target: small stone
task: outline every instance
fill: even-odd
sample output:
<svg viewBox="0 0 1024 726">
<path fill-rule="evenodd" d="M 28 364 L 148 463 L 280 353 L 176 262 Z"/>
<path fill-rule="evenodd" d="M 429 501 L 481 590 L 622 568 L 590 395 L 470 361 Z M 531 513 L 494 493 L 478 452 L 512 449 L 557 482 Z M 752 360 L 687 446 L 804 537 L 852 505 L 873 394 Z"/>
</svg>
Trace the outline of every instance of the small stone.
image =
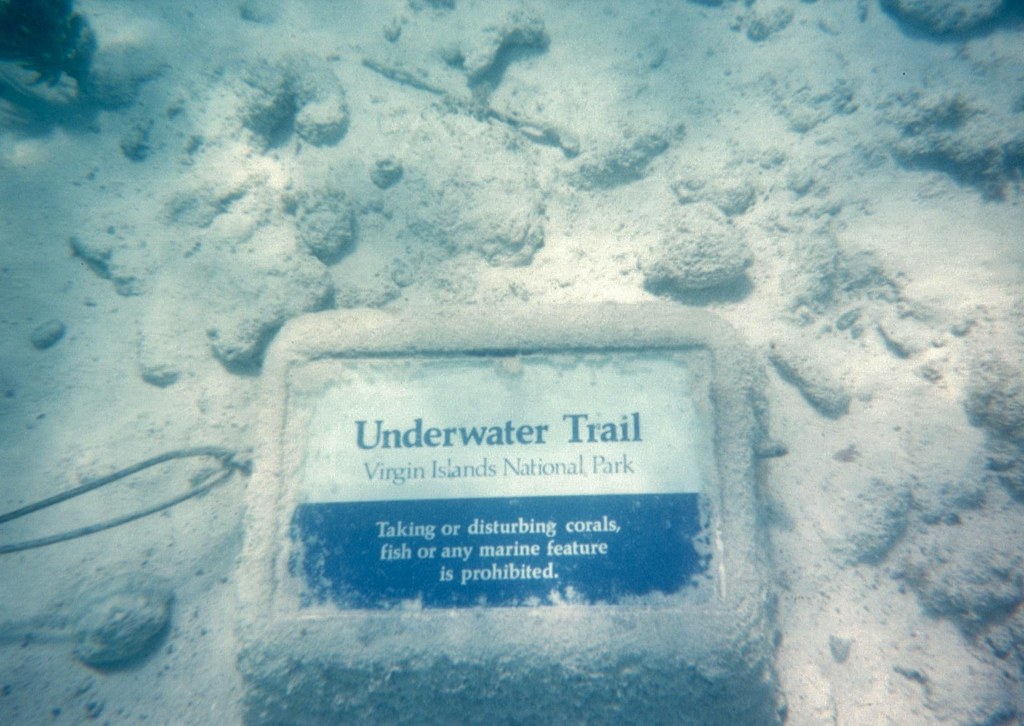
<svg viewBox="0 0 1024 726">
<path fill-rule="evenodd" d="M 881 6 L 900 19 L 918 28 L 937 35 L 967 32 L 991 22 L 999 16 L 1007 4 L 1004 0 L 882 0 Z"/>
<path fill-rule="evenodd" d="M 159 388 L 164 388 L 172 385 L 177 382 L 180 377 L 181 372 L 174 364 L 164 362 L 147 365 L 140 364 L 140 374 L 144 381 Z"/>
<path fill-rule="evenodd" d="M 404 171 L 402 164 L 396 159 L 392 157 L 387 157 L 382 159 L 377 160 L 373 169 L 370 174 L 372 182 L 380 189 L 386 189 L 396 184 L 402 178 Z"/>
<path fill-rule="evenodd" d="M 85 713 L 87 718 L 92 719 L 97 719 L 103 712 L 105 704 L 101 701 L 89 701 L 85 706 Z"/>
<path fill-rule="evenodd" d="M 301 191 L 294 199 L 298 241 L 311 254 L 325 264 L 332 264 L 351 248 L 355 237 L 355 217 L 350 203 L 342 192 L 326 186 Z"/>
<path fill-rule="evenodd" d="M 147 159 L 152 148 L 150 137 L 154 122 L 150 121 L 141 121 L 132 126 L 120 140 L 120 146 L 123 153 L 128 159 L 134 162 L 141 162 Z"/>
<path fill-rule="evenodd" d="M 91 587 L 78 600 L 79 604 L 74 632 L 77 642 L 75 654 L 82 662 L 95 667 L 106 668 L 124 665 L 147 653 L 157 639 L 169 626 L 173 595 L 168 585 L 162 581 L 138 575 L 119 575 Z"/>
<path fill-rule="evenodd" d="M 829 650 L 834 660 L 838 663 L 844 663 L 848 658 L 852 642 L 851 639 L 841 637 L 834 635 L 829 635 Z"/>
<path fill-rule="evenodd" d="M 1000 352 L 990 352 L 971 363 L 964 405 L 970 421 L 973 425 L 982 427 L 996 435 L 1006 438 L 1024 447 L 1024 371 L 1017 362 Z"/>
<path fill-rule="evenodd" d="M 798 196 L 802 196 L 808 193 L 815 184 L 815 179 L 812 173 L 808 170 L 794 170 L 787 174 L 786 182 L 787 188 Z"/>
<path fill-rule="evenodd" d="M 415 269 L 407 263 L 401 260 L 395 260 L 391 267 L 390 274 L 390 278 L 397 286 L 402 288 L 410 286 L 415 280 Z"/>
<path fill-rule="evenodd" d="M 68 242 L 74 256 L 83 261 L 90 270 L 101 278 L 112 281 L 118 294 L 126 296 L 138 295 L 141 291 L 141 282 L 129 268 L 119 264 L 115 258 L 117 252 L 124 249 L 116 240 L 109 237 L 105 239 L 85 239 L 74 236 L 70 236 Z"/>
<path fill-rule="evenodd" d="M 759 458 L 777 458 L 785 456 L 789 453 L 788 448 L 785 444 L 780 441 L 774 440 L 766 440 L 759 443 L 756 449 L 756 456 Z"/>
<path fill-rule="evenodd" d="M 32 345 L 38 350 L 44 350 L 50 348 L 62 339 L 66 331 L 65 325 L 59 320 L 55 319 L 51 319 L 37 327 L 32 331 L 30 338 Z"/>
<path fill-rule="evenodd" d="M 1016 120 L 978 95 L 962 92 L 907 92 L 893 95 L 890 100 L 883 103 L 887 119 L 892 125 L 892 132 L 887 135 L 895 161 L 907 169 L 928 169 L 946 174 L 959 183 L 973 187 L 986 198 L 994 200 L 1003 199 L 1017 179 L 1016 173 L 1020 168 L 1022 137 Z"/>
<path fill-rule="evenodd" d="M 241 18 L 246 21 L 258 24 L 271 24 L 277 20 L 279 16 L 280 10 L 277 3 L 272 0 L 243 0 L 239 6 L 239 13 Z"/>
<path fill-rule="evenodd" d="M 934 364 L 926 363 L 918 367 L 915 371 L 918 376 L 929 383 L 938 383 L 943 377 L 941 369 Z"/>
<path fill-rule="evenodd" d="M 967 335 L 975 325 L 975 321 L 972 319 L 967 319 L 954 324 L 950 328 L 950 333 L 956 337 L 963 337 Z"/>
<path fill-rule="evenodd" d="M 741 229 L 736 227 L 716 208 L 705 202 L 680 208 L 667 222 L 660 239 L 643 253 L 638 261 L 647 289 L 657 294 L 663 293 L 682 295 L 718 288 L 741 285 L 746 278 L 746 271 L 752 262 L 752 256 Z"/>
<path fill-rule="evenodd" d="M 562 150 L 566 158 L 573 158 L 579 155 L 581 150 L 581 144 L 577 135 L 570 131 L 560 128 L 557 132 L 557 143 Z"/>
<path fill-rule="evenodd" d="M 782 379 L 797 388 L 807 402 L 826 417 L 836 419 L 848 413 L 851 400 L 851 396 L 833 376 L 802 349 L 776 341 L 771 344 L 769 358 Z"/>
<path fill-rule="evenodd" d="M 674 183 L 671 188 L 677 199 L 680 204 L 689 204 L 698 202 L 701 198 L 706 183 L 701 179 L 693 177 L 686 178 Z"/>
<path fill-rule="evenodd" d="M 525 49 L 540 51 L 546 50 L 550 42 L 542 20 L 531 13 L 516 10 L 494 24 L 487 25 L 470 43 L 461 49 L 464 60 L 464 68 L 471 84 L 483 82 L 506 60 L 512 57 L 508 54 Z"/>
<path fill-rule="evenodd" d="M 295 116 L 294 125 L 297 135 L 314 146 L 326 146 L 335 144 L 346 134 L 349 121 L 347 106 L 344 97 L 340 92 L 312 100 L 304 106 Z"/>
<path fill-rule="evenodd" d="M 756 192 L 752 184 L 743 180 L 725 180 L 712 184 L 708 192 L 708 199 L 712 202 L 726 215 L 731 217 L 739 215 L 745 212 L 754 204 L 756 197 Z"/>
<path fill-rule="evenodd" d="M 682 137 L 684 133 L 684 127 L 680 126 L 675 129 L 655 131 L 632 135 L 604 148 L 597 149 L 586 157 L 581 163 L 573 182 L 579 187 L 585 189 L 609 189 L 636 181 L 644 177 L 651 162 L 668 150 L 672 141 Z"/>
<path fill-rule="evenodd" d="M 789 25 L 793 18 L 793 11 L 788 7 L 779 3 L 770 3 L 764 8 L 760 2 L 754 9 L 748 19 L 746 34 L 749 39 L 756 42 L 764 41 L 772 35 L 782 30 Z"/>
<path fill-rule="evenodd" d="M 402 30 L 402 19 L 398 17 L 394 18 L 384 27 L 383 32 L 384 38 L 390 43 L 396 43 L 401 36 Z"/>
<path fill-rule="evenodd" d="M 265 149 L 277 147 L 289 141 L 293 132 L 300 139 L 315 146 L 324 146 L 336 144 L 347 132 L 349 118 L 344 89 L 328 64 L 310 61 L 306 58 L 290 58 L 277 65 L 264 62 L 256 64 L 246 69 L 239 92 L 241 124 L 253 133 L 258 144 Z"/>
<path fill-rule="evenodd" d="M 802 133 L 812 129 L 838 114 L 847 115 L 857 110 L 856 83 L 850 79 L 841 77 L 827 80 L 809 81 L 805 79 L 798 80 L 787 76 L 776 77 L 768 74 L 764 80 L 777 108 L 793 130 Z"/>
<path fill-rule="evenodd" d="M 860 308 L 852 308 L 838 317 L 835 324 L 835 329 L 842 331 L 846 330 L 852 327 L 857 321 L 860 318 L 861 312 Z"/>
<path fill-rule="evenodd" d="M 910 317 L 903 318 L 895 316 L 888 316 L 876 322 L 876 329 L 887 350 L 898 358 L 906 359 L 920 354 L 931 346 L 933 332 L 924 325 Z"/>
<path fill-rule="evenodd" d="M 1002 622 L 1024 602 L 1024 556 L 1020 551 L 1020 519 L 1014 507 L 966 510 L 949 523 L 932 524 L 916 537 L 915 546 L 903 551 L 895 569 L 896 576 L 905 581 L 916 592 L 925 611 L 932 615 L 952 619 L 966 632 L 979 632 L 992 624 Z"/>
</svg>

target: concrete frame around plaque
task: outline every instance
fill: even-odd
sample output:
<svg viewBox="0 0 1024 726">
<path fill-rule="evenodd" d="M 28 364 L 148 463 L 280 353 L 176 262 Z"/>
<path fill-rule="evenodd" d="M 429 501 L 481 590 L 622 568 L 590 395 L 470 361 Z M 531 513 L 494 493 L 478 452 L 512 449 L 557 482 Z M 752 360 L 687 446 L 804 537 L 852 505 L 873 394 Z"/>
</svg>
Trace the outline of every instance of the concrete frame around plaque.
<svg viewBox="0 0 1024 726">
<path fill-rule="evenodd" d="M 245 543 L 239 571 L 239 667 L 244 683 L 244 716 L 249 724 L 409 723 L 778 724 L 780 705 L 773 667 L 775 633 L 762 522 L 758 518 L 755 451 L 762 435 L 761 368 L 730 327 L 707 312 L 655 303 L 632 305 L 549 306 L 532 309 L 462 309 L 405 317 L 374 311 L 330 311 L 288 322 L 269 350 L 264 366 L 265 394 L 253 475 L 249 485 Z M 452 510 L 556 501 L 570 520 L 575 501 L 629 496 L 637 478 L 644 503 L 664 496 L 699 494 L 701 531 L 688 558 L 663 557 L 675 585 L 657 578 L 663 564 L 637 561 L 634 570 L 654 567 L 654 575 L 629 573 L 627 527 L 616 534 L 578 535 L 581 541 L 609 540 L 628 564 L 604 573 L 579 570 L 579 588 L 567 587 L 536 562 L 536 581 L 477 591 L 478 604 L 458 600 L 460 584 L 417 585 L 414 564 L 383 561 L 340 584 L 297 534 L 300 510 L 311 501 L 343 500 L 334 523 L 344 530 L 350 513 L 369 505 L 376 559 L 384 544 L 419 546 L 414 529 L 388 530 L 377 521 L 437 510 L 441 490 L 456 498 Z M 413 448 L 382 453 L 448 460 L 459 441 L 445 443 L 437 406 L 456 412 L 460 421 L 493 420 L 498 410 L 517 423 L 554 419 L 541 448 L 528 430 L 517 440 L 514 425 L 495 433 L 491 457 L 542 452 L 552 461 L 571 461 L 564 446 L 572 424 L 587 420 L 558 417 L 590 403 L 601 409 L 619 404 L 615 429 L 595 429 L 597 440 L 586 456 L 634 452 L 640 475 L 577 478 L 564 471 L 517 478 L 527 486 L 546 481 L 542 494 L 581 492 L 579 497 L 534 498 L 511 480 L 468 474 L 454 490 L 427 475 L 397 488 L 369 482 L 370 465 L 349 447 L 352 417 L 374 424 L 373 402 L 389 398 L 390 385 L 398 402 L 377 417 L 389 422 L 411 405 L 402 426 Z M 437 389 L 447 360 L 453 362 L 452 386 L 487 383 L 490 369 L 547 387 L 560 376 L 549 396 L 527 392 L 525 405 L 501 383 L 474 396 Z M 644 448 L 629 449 L 634 413 L 645 412 Z M 344 540 L 332 554 L 364 564 L 353 540 Z M 650 375 L 665 377 L 665 366 L 678 366 L 682 375 L 653 384 Z M 479 463 L 480 452 L 462 448 L 455 460 Z M 648 371 L 643 388 L 629 385 L 632 370 Z M 426 384 L 400 382 L 404 371 Z M 402 588 L 425 595 L 405 599 Z M 461 410 L 473 399 L 480 411 Z M 380 515 L 391 503 L 397 516 Z M 602 588 L 606 574 L 618 584 Z"/>
</svg>

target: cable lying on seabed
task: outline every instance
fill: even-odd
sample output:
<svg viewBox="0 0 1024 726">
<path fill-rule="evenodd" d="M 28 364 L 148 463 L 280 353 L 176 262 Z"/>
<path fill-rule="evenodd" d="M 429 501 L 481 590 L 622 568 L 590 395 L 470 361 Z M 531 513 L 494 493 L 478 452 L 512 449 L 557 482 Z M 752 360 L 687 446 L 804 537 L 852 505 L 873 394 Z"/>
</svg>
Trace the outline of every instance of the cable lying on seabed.
<svg viewBox="0 0 1024 726">
<path fill-rule="evenodd" d="M 197 447 L 170 451 L 135 464 L 103 477 L 85 483 L 72 489 L 0 515 L 0 524 L 20 518 L 82 495 L 155 466 L 177 459 L 200 457 L 212 458 L 220 464 L 220 468 L 202 472 L 199 476 L 193 479 L 191 488 L 185 492 L 141 510 L 95 524 L 41 538 L 0 546 L 0 555 L 14 553 L 71 540 L 116 527 L 164 510 L 182 502 L 205 493 L 228 480 L 236 473 L 250 474 L 251 463 L 247 452 L 239 452 L 219 447 Z"/>
<path fill-rule="evenodd" d="M 370 58 L 365 58 L 361 61 L 363 66 L 387 79 L 402 85 L 426 92 L 438 97 L 452 110 L 483 120 L 494 120 L 520 133 L 529 140 L 539 144 L 559 147 L 568 158 L 573 158 L 580 153 L 579 140 L 572 134 L 551 124 L 528 119 L 513 111 L 501 111 L 484 102 L 474 102 L 457 97 L 441 86 L 430 82 L 422 78 L 415 73 L 396 66 L 390 66 Z"/>
</svg>

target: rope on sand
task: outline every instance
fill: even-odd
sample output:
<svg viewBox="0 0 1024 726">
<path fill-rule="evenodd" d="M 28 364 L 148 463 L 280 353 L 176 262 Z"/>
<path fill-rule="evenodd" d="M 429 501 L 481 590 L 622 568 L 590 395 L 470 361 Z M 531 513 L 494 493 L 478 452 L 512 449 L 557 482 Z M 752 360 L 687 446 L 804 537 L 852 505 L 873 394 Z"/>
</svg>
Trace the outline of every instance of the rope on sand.
<svg viewBox="0 0 1024 726">
<path fill-rule="evenodd" d="M 14 553 L 75 539 L 122 525 L 164 510 L 189 499 L 203 494 L 229 479 L 237 472 L 248 474 L 251 469 L 251 462 L 239 452 L 219 447 L 197 447 L 170 451 L 135 464 L 98 479 L 88 481 L 77 487 L 0 515 L 0 524 L 6 523 L 87 493 L 144 470 L 172 460 L 196 457 L 211 457 L 220 464 L 220 468 L 205 472 L 192 482 L 192 487 L 183 493 L 141 510 L 95 524 L 41 538 L 0 546 L 0 555 Z"/>
</svg>

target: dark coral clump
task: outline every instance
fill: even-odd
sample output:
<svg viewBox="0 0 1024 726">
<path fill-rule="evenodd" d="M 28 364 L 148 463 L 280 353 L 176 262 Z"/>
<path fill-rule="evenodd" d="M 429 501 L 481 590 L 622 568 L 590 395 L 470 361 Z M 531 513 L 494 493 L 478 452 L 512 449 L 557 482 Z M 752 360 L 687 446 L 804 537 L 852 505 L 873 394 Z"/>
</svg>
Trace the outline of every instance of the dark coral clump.
<svg viewBox="0 0 1024 726">
<path fill-rule="evenodd" d="M 0 0 L 0 60 L 18 62 L 25 68 L 38 74 L 37 82 L 56 85 L 64 74 L 75 80 L 80 87 L 86 82 L 96 45 L 95 37 L 86 18 L 73 10 L 73 0 Z"/>
</svg>

